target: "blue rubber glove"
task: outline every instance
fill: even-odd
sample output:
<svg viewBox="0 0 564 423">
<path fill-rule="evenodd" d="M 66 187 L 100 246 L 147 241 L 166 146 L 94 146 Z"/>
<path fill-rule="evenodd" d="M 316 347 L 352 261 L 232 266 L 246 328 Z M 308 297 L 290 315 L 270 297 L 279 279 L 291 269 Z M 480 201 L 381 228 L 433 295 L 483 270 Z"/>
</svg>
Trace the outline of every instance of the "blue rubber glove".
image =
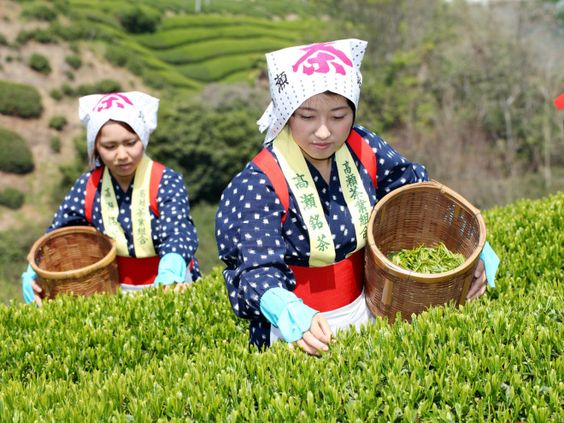
<svg viewBox="0 0 564 423">
<path fill-rule="evenodd" d="M 486 274 L 486 278 L 489 286 L 495 289 L 495 277 L 498 267 L 500 263 L 500 260 L 490 245 L 487 240 L 482 251 L 480 254 L 480 258 L 484 262 L 484 266 Z"/>
<path fill-rule="evenodd" d="M 29 264 L 26 270 L 21 276 L 22 284 L 22 290 L 25 303 L 29 304 L 33 302 L 36 294 L 32 286 L 32 282 L 37 278 L 37 274 Z"/>
<path fill-rule="evenodd" d="M 187 274 L 187 269 L 186 262 L 182 256 L 176 253 L 169 253 L 160 258 L 157 276 L 153 284 L 154 286 L 165 285 L 170 285 L 174 283 L 182 283 L 191 282 L 191 274 Z"/>
<path fill-rule="evenodd" d="M 276 287 L 267 290 L 262 296 L 260 302 L 260 309 L 262 313 L 270 323 L 279 329 L 285 342 L 294 342 L 302 338 L 303 333 L 309 330 L 313 317 L 319 312 L 311 308 L 303 303 L 294 293 L 282 288 Z"/>
</svg>

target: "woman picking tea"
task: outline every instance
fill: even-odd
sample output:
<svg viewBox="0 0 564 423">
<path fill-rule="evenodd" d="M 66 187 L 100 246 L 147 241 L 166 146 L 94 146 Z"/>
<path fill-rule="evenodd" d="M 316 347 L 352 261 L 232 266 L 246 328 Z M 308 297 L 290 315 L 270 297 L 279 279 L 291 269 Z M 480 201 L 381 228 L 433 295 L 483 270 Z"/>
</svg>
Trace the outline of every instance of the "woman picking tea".
<svg viewBox="0 0 564 423">
<path fill-rule="evenodd" d="M 223 193 L 216 218 L 216 237 L 220 257 L 226 264 L 224 275 L 232 308 L 239 317 L 250 319 L 250 343 L 263 349 L 279 338 L 294 343 L 307 353 L 318 354 L 328 350 L 330 341 L 336 330 L 360 325 L 372 318 L 365 301 L 363 287 L 363 254 L 369 215 L 375 203 L 389 192 L 406 184 L 428 180 L 427 172 L 422 165 L 408 161 L 377 135 L 354 122 L 359 100 L 361 81 L 360 65 L 366 46 L 366 41 L 349 39 L 284 49 L 267 54 L 271 97 L 271 103 L 258 123 L 261 130 L 268 129 L 265 139 L 265 148 L 232 180 Z M 486 280 L 483 265 L 479 264 L 467 298 L 475 298 L 485 292 Z"/>
<path fill-rule="evenodd" d="M 132 291 L 159 285 L 169 286 L 178 283 L 174 290 L 182 290 L 187 283 L 200 277 L 199 265 L 194 255 L 198 245 L 198 238 L 190 213 L 188 194 L 181 175 L 173 170 L 150 159 L 145 153 L 150 135 L 157 126 L 158 99 L 142 92 L 124 92 L 120 93 L 88 95 L 79 99 L 79 117 L 87 132 L 87 150 L 91 169 L 78 178 L 58 209 L 47 232 L 66 226 L 90 225 L 114 239 L 117 245 L 117 260 L 121 287 L 125 291 Z M 41 289 L 36 282 L 36 275 L 30 265 L 22 277 L 24 300 L 28 303 L 32 302 L 41 303 Z"/>
</svg>

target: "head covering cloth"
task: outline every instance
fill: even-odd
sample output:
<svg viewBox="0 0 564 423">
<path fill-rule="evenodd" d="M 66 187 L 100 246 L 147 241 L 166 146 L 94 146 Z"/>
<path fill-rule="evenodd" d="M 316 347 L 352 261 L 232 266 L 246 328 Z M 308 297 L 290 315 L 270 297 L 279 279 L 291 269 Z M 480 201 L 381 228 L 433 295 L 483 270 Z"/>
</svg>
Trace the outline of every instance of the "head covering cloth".
<svg viewBox="0 0 564 423">
<path fill-rule="evenodd" d="M 361 62 L 368 42 L 356 39 L 344 39 L 333 41 L 287 48 L 266 54 L 271 98 L 271 102 L 262 116 L 257 122 L 261 132 L 269 128 L 264 139 L 265 144 L 276 138 L 296 109 L 305 101 L 315 95 L 328 91 L 341 95 L 351 101 L 357 110 L 359 101 L 362 78 L 360 70 Z"/>
<path fill-rule="evenodd" d="M 79 100 L 79 118 L 81 122 L 85 127 L 87 132 L 87 143 L 88 157 L 92 158 L 94 151 L 96 138 L 102 126 L 110 120 L 123 122 L 128 124 L 135 132 L 139 137 L 146 150 L 148 143 L 150 134 L 157 128 L 157 115 L 159 103 L 159 99 L 138 91 L 123 92 L 104 94 L 95 94 L 81 97 Z"/>
</svg>

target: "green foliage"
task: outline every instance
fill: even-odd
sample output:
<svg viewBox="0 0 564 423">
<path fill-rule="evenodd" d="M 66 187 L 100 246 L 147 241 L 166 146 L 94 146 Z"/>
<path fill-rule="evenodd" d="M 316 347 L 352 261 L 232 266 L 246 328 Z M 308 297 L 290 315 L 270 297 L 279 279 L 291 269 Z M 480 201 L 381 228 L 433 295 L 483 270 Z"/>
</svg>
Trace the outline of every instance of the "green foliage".
<svg viewBox="0 0 564 423">
<path fill-rule="evenodd" d="M 61 149 L 61 139 L 57 136 L 54 136 L 50 137 L 49 143 L 51 150 L 52 151 L 56 153 L 60 153 Z"/>
<path fill-rule="evenodd" d="M 66 125 L 67 124 L 67 120 L 65 116 L 57 115 L 59 116 L 53 116 L 49 121 L 49 127 L 54 129 L 58 131 L 62 131 Z"/>
<path fill-rule="evenodd" d="M 195 420 L 264 421 L 561 421 L 563 308 L 561 255 L 564 195 L 560 194 L 537 201 L 525 201 L 486 213 L 491 243 L 502 259 L 496 289 L 459 309 L 438 306 L 413 319 L 411 324 L 399 321 L 391 325 L 379 318 L 358 332 L 339 333 L 329 352 L 318 358 L 309 357 L 298 349 L 291 350 L 281 341 L 262 354 L 247 349 L 247 323 L 234 317 L 229 305 L 219 268 L 179 296 L 153 289 L 134 296 L 59 297 L 41 309 L 15 304 L 0 308 L 0 362 L 4 363 L 0 375 L 0 421 L 23 419 L 63 421 L 89 420 L 120 421 Z"/>
<path fill-rule="evenodd" d="M 59 171 L 61 174 L 61 179 L 59 184 L 54 187 L 51 197 L 53 207 L 57 207 L 63 199 L 78 177 L 87 170 L 87 164 L 88 160 L 87 156 L 86 135 L 87 134 L 83 133 L 73 139 L 73 145 L 75 153 L 75 160 L 69 163 L 59 165 Z"/>
<path fill-rule="evenodd" d="M 30 68 L 36 71 L 47 75 L 51 73 L 51 67 L 48 58 L 43 55 L 39 53 L 33 53 L 30 58 L 29 63 Z"/>
<path fill-rule="evenodd" d="M 93 94 L 105 93 L 118 92 L 122 90 L 121 84 L 117 81 L 110 79 L 105 79 L 97 82 L 93 84 L 82 84 L 74 88 L 70 85 L 68 83 L 64 83 L 61 87 L 61 91 L 63 95 L 71 97 L 78 97 Z"/>
<path fill-rule="evenodd" d="M 24 230 L 12 228 L 8 230 L 0 231 L 0 304 L 6 304 L 12 299 L 21 299 L 20 276 L 27 266 L 27 255 L 33 243 L 43 232 L 45 228 L 38 228 L 28 222 Z"/>
<path fill-rule="evenodd" d="M 106 45 L 105 57 L 112 63 L 126 68 L 143 79 L 144 83 L 154 88 L 163 89 L 171 86 L 192 92 L 201 89 L 201 82 L 229 80 L 235 82 L 252 79 L 258 66 L 263 66 L 265 52 L 298 43 L 305 38 L 314 39 L 323 29 L 314 18 L 294 20 L 272 20 L 272 14 L 258 18 L 211 15 L 188 16 L 164 14 L 168 7 L 147 2 L 138 2 L 133 6 L 119 2 L 99 1 L 94 8 L 90 1 L 72 1 L 68 13 L 72 18 L 70 24 L 64 25 L 54 21 L 48 29 L 54 36 L 69 41 L 75 41 L 79 39 L 104 41 Z M 170 2 L 173 10 L 182 10 L 187 8 L 180 2 Z M 178 64 L 197 63 L 193 68 L 179 69 Z M 185 55 L 193 53 L 195 57 L 186 59 Z M 177 48 L 178 52 L 170 50 L 171 46 Z M 212 70 L 213 80 L 208 69 Z M 261 56 L 261 60 L 257 61 L 257 56 Z M 160 25 L 161 15 L 164 19 Z"/>
<path fill-rule="evenodd" d="M 199 96 L 189 101 L 185 101 L 175 104 L 163 105 L 158 128 L 149 144 L 150 154 L 154 159 L 161 161 L 175 169 L 182 172 L 189 190 L 191 202 L 195 203 L 203 201 L 213 204 L 217 203 L 224 188 L 231 179 L 262 147 L 261 137 L 256 128 L 256 120 L 262 110 L 257 106 L 265 101 L 259 97 L 264 93 L 243 87 L 233 87 L 211 86 Z"/>
<path fill-rule="evenodd" d="M 34 164 L 32 154 L 24 139 L 14 132 L 4 128 L 0 127 L 0 151 L 5 153 L 0 155 L 0 171 L 19 174 L 26 174 L 34 170 Z"/>
<path fill-rule="evenodd" d="M 57 34 L 49 29 L 36 28 L 31 30 L 23 30 L 19 32 L 16 38 L 16 42 L 19 44 L 24 44 L 30 41 L 35 41 L 44 44 L 50 44 L 57 43 L 58 39 Z"/>
<path fill-rule="evenodd" d="M 63 95 L 62 90 L 58 89 L 51 89 L 49 93 L 50 97 L 57 101 L 59 101 L 62 99 Z"/>
<path fill-rule="evenodd" d="M 450 271 L 456 268 L 464 263 L 465 258 L 462 254 L 451 252 L 442 241 L 434 247 L 428 247 L 423 244 L 413 249 L 406 249 L 390 253 L 389 257 L 391 261 L 402 268 L 421 273 L 438 273 Z"/>
<path fill-rule="evenodd" d="M 11 209 L 19 209 L 23 205 L 24 201 L 24 194 L 20 191 L 11 187 L 0 190 L 0 205 L 7 207 Z"/>
<path fill-rule="evenodd" d="M 199 243 L 196 255 L 198 259 L 202 273 L 207 274 L 211 272 L 213 268 L 222 264 L 218 257 L 217 244 L 215 238 L 215 217 L 217 209 L 217 204 L 208 204 L 202 202 L 191 208 L 191 215 L 198 233 Z"/>
<path fill-rule="evenodd" d="M 252 53 L 259 53 L 263 54 L 266 52 L 279 49 L 288 46 L 288 41 L 265 37 L 257 37 L 250 39 L 219 39 L 207 41 L 203 41 L 196 44 L 186 44 L 182 46 L 156 52 L 155 55 L 165 62 L 178 65 L 181 64 L 193 63 L 233 54 Z"/>
<path fill-rule="evenodd" d="M 27 19 L 32 19 L 49 22 L 55 20 L 57 17 L 57 13 L 51 7 L 46 4 L 33 2 L 29 4 L 25 4 L 21 13 L 21 16 Z"/>
<path fill-rule="evenodd" d="M 65 57 L 65 62 L 74 69 L 79 69 L 82 65 L 82 60 L 80 56 L 76 55 L 70 55 Z"/>
<path fill-rule="evenodd" d="M 154 32 L 160 21 L 160 13 L 148 9 L 137 6 L 128 9 L 118 14 L 118 19 L 124 29 L 128 32 L 137 34 L 141 33 Z"/>
<path fill-rule="evenodd" d="M 110 79 L 105 79 L 95 83 L 91 85 L 89 84 L 81 85 L 77 88 L 76 95 L 81 96 L 92 94 L 101 93 L 107 93 L 118 92 L 122 90 L 120 82 Z"/>
<path fill-rule="evenodd" d="M 31 85 L 15 83 L 8 81 L 0 80 L 0 91 L 2 94 L 0 97 L 0 112 L 1 114 L 18 116 L 24 118 L 40 117 L 43 109 L 40 95 L 36 88 Z"/>
<path fill-rule="evenodd" d="M 8 41 L 4 35 L 5 34 L 0 33 L 0 45 L 6 46 L 8 45 Z"/>
<path fill-rule="evenodd" d="M 245 54 L 243 55 L 227 55 L 197 63 L 177 66 L 180 72 L 188 77 L 205 82 L 212 82 L 224 79 L 240 71 L 244 71 L 249 72 L 249 70 L 254 68 L 258 69 L 260 65 L 265 65 L 264 55 L 260 54 L 253 55 L 251 54 Z"/>
<path fill-rule="evenodd" d="M 274 38 L 285 39 L 289 45 L 296 39 L 295 35 L 290 31 L 279 26 L 265 25 L 264 21 L 258 21 L 258 24 L 253 25 L 234 22 L 230 19 L 226 19 L 223 25 L 215 27 L 213 33 L 207 24 L 211 20 L 208 18 L 204 19 L 200 18 L 191 25 L 179 28 L 174 28 L 167 30 L 162 30 L 156 33 L 141 35 L 135 38 L 143 45 L 151 49 L 166 49 L 180 46 L 185 44 L 206 41 L 219 38 L 240 39 L 248 39 L 260 36 L 266 36 Z M 297 25 L 295 29 L 300 29 Z"/>
</svg>

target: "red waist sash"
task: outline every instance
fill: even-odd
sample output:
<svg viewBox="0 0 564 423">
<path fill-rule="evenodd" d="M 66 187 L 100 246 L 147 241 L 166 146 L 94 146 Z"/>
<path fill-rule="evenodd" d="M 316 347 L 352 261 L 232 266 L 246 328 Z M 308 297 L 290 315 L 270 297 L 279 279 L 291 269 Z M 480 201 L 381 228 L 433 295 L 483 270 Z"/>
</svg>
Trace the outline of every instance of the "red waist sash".
<svg viewBox="0 0 564 423">
<path fill-rule="evenodd" d="M 117 261 L 119 276 L 119 282 L 124 284 L 137 285 L 145 285 L 152 284 L 157 276 L 160 257 L 156 256 L 144 258 L 138 258 L 121 256 L 117 256 Z"/>
<path fill-rule="evenodd" d="M 294 273 L 296 281 L 296 287 L 293 292 L 307 305 L 316 310 L 323 312 L 337 309 L 351 303 L 361 295 L 363 287 L 364 273 L 364 249 L 361 249 L 347 258 L 335 264 L 321 267 L 289 266 Z"/>
</svg>

